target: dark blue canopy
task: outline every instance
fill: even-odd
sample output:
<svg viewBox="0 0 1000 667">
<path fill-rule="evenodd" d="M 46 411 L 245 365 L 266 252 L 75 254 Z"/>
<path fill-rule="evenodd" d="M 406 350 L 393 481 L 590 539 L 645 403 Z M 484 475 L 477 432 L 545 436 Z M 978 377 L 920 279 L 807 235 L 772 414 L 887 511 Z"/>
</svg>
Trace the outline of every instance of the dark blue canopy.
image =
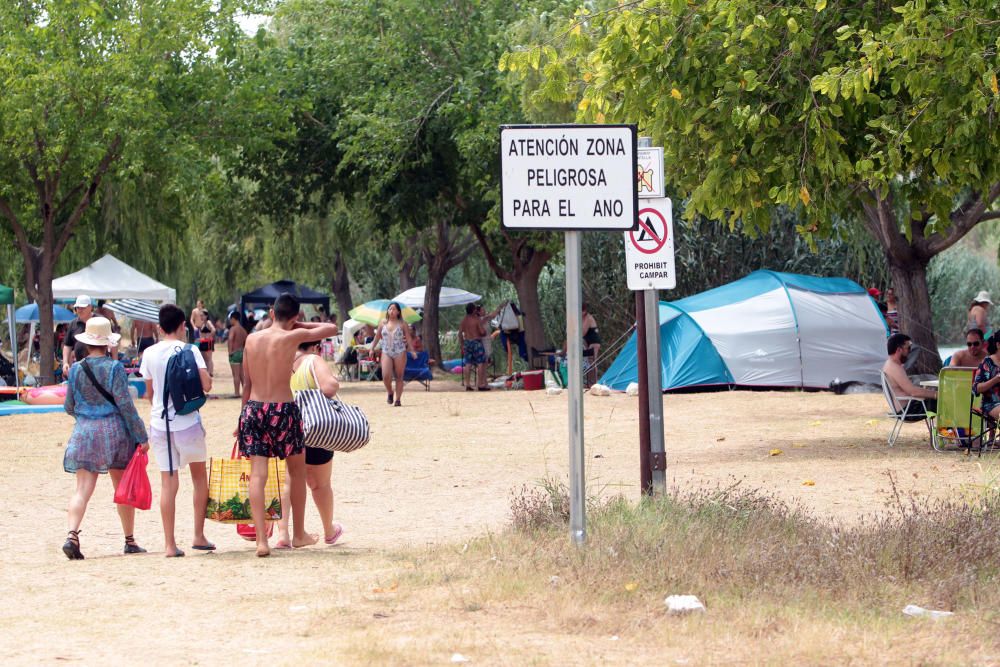
<svg viewBox="0 0 1000 667">
<path fill-rule="evenodd" d="M 329 314 L 330 296 L 316 291 L 290 280 L 280 280 L 258 288 L 241 296 L 240 303 L 241 319 L 243 319 L 248 308 L 257 305 L 272 305 L 282 293 L 289 293 L 296 297 L 301 303 L 322 304 Z"/>
</svg>

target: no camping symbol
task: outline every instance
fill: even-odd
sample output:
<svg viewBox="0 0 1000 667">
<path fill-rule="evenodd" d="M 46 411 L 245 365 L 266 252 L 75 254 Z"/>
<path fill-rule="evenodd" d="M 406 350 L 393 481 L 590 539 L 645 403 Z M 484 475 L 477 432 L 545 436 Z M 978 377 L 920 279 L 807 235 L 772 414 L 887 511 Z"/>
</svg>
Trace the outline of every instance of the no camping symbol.
<svg viewBox="0 0 1000 667">
<path fill-rule="evenodd" d="M 638 212 L 638 229 L 629 231 L 629 239 L 634 248 L 645 254 L 655 254 L 661 250 L 668 240 L 668 226 L 665 218 L 660 212 L 653 208 L 644 208 Z"/>
</svg>

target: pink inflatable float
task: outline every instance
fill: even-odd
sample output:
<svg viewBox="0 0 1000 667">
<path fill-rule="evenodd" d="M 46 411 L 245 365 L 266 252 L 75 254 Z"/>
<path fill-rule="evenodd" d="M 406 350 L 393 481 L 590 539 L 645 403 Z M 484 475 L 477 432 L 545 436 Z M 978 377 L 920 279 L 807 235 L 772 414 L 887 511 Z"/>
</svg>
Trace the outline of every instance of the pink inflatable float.
<svg viewBox="0 0 1000 667">
<path fill-rule="evenodd" d="M 65 401 L 67 385 L 62 384 L 60 385 L 52 385 L 30 388 L 24 394 L 23 401 L 30 405 L 62 405 Z"/>
</svg>

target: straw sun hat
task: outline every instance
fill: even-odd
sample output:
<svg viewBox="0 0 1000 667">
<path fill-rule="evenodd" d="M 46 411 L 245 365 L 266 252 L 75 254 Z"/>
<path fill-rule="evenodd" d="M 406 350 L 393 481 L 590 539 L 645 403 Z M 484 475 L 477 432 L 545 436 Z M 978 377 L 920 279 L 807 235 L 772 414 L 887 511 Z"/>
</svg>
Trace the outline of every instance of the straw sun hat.
<svg viewBox="0 0 1000 667">
<path fill-rule="evenodd" d="M 119 334 L 112 333 L 112 328 L 111 323 L 107 318 L 101 317 L 92 317 L 86 323 L 86 327 L 85 332 L 76 335 L 76 340 L 88 345 L 101 346 L 117 345 L 120 338 Z"/>
<path fill-rule="evenodd" d="M 983 290 L 978 293 L 974 299 L 975 302 L 980 303 L 984 302 L 993 305 L 988 291 Z"/>
</svg>

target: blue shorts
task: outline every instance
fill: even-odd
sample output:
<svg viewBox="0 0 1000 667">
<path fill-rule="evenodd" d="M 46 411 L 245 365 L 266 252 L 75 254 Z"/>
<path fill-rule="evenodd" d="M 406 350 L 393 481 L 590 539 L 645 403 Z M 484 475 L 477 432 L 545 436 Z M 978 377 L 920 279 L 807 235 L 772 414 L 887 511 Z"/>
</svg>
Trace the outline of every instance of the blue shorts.
<svg viewBox="0 0 1000 667">
<path fill-rule="evenodd" d="M 486 359 L 485 348 L 481 340 L 476 339 L 474 340 L 465 340 L 463 348 L 463 362 L 466 364 L 481 364 L 486 363 Z"/>
</svg>

